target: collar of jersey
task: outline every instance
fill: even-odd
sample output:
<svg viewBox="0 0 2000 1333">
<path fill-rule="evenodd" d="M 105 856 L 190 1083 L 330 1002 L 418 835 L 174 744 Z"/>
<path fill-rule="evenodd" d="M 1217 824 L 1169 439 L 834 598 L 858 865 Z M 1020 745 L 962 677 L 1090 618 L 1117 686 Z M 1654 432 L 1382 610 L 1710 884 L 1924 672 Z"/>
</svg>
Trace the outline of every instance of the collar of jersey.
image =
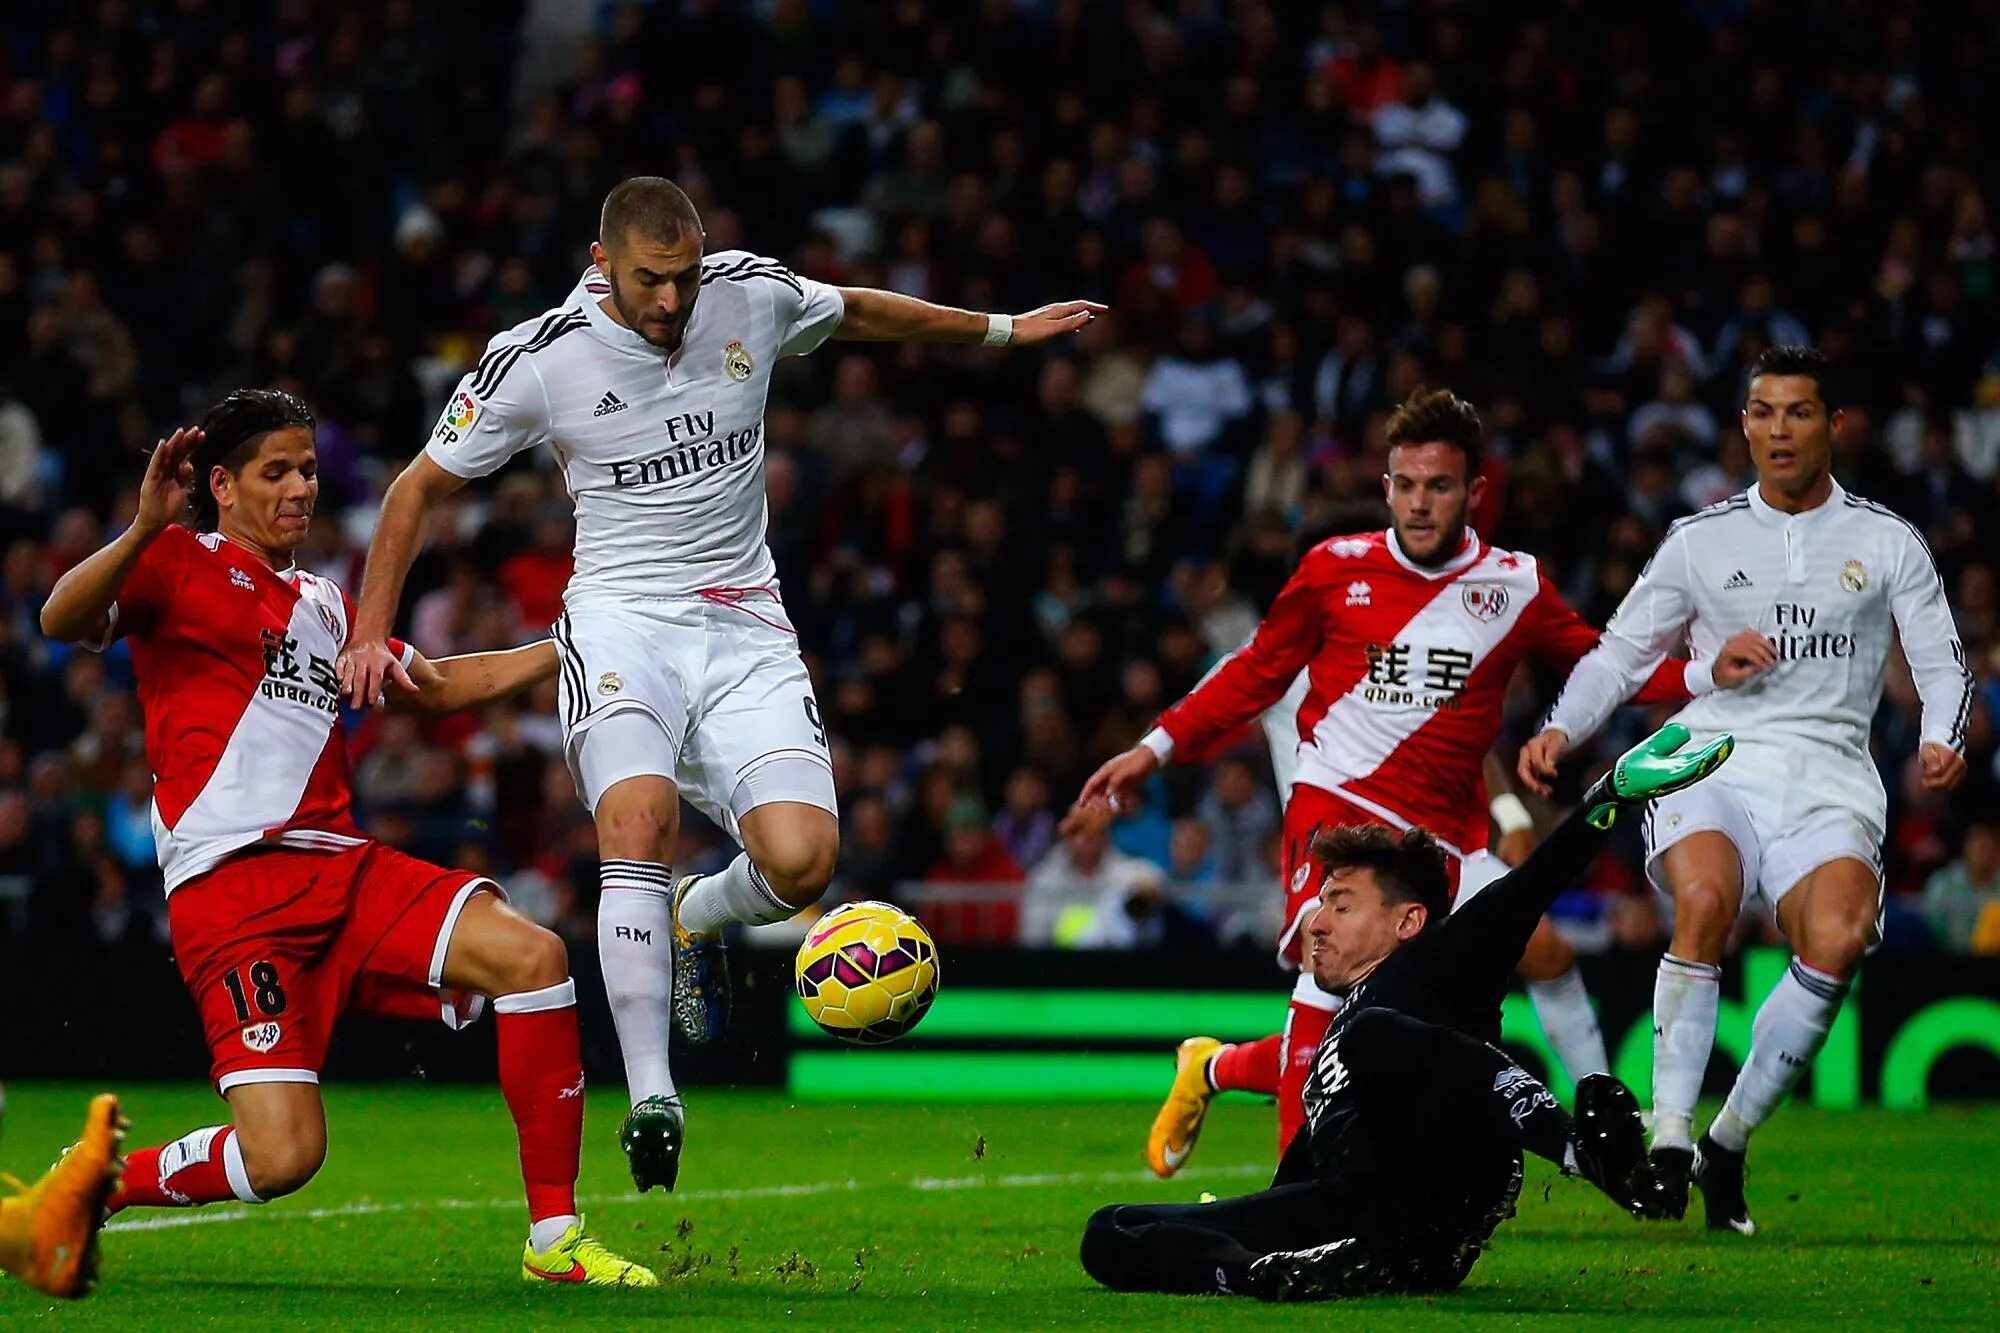
<svg viewBox="0 0 2000 1333">
<path fill-rule="evenodd" d="M 585 295 L 582 304 L 583 311 L 591 327 L 601 340 L 616 348 L 640 353 L 662 361 L 669 360 L 668 356 L 638 333 L 615 320 L 604 310 L 598 298 Z M 684 333 L 682 347 L 687 346 Z"/>
<path fill-rule="evenodd" d="M 1763 523 L 1770 526 L 1782 526 L 1795 520 L 1810 518 L 1823 512 L 1834 512 L 1834 507 L 1842 500 L 1846 493 L 1837 480 L 1832 480 L 1832 488 L 1826 500 L 1819 505 L 1798 514 L 1792 514 L 1776 509 L 1763 499 L 1758 486 L 1753 483 L 1746 491 L 1751 512 Z"/>
<path fill-rule="evenodd" d="M 1428 579 L 1444 578 L 1461 572 L 1477 562 L 1484 552 L 1482 544 L 1476 533 L 1468 526 L 1465 531 L 1465 541 L 1460 551 L 1443 564 L 1436 567 L 1425 567 L 1411 560 L 1403 551 L 1393 527 L 1386 530 L 1386 546 L 1395 560 L 1410 571 Z"/>
</svg>

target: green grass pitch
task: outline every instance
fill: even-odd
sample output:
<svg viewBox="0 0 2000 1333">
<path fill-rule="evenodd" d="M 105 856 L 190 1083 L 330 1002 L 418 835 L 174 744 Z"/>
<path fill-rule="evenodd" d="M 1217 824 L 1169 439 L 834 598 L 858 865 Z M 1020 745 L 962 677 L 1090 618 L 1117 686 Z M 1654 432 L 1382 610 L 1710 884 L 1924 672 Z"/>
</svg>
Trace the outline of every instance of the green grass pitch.
<svg viewBox="0 0 2000 1333">
<path fill-rule="evenodd" d="M 1114 1200 L 1172 1200 L 1257 1186 L 1271 1153 L 1272 1110 L 1250 1100 L 1218 1103 L 1193 1164 L 1177 1181 L 1152 1182 L 1137 1155 L 1151 1108 L 1132 1104 L 797 1105 L 778 1093 L 693 1090 L 689 1155 L 677 1195 L 633 1196 L 613 1139 L 623 1105 L 613 1093 L 592 1093 L 582 1185 L 589 1221 L 608 1243 L 671 1274 L 662 1291 L 629 1292 L 529 1287 L 516 1276 L 523 1229 L 510 1123 L 493 1088 L 398 1085 L 330 1088 L 330 1163 L 301 1195 L 264 1207 L 125 1214 L 105 1238 L 102 1286 L 87 1302 L 59 1307 L 0 1279 L 0 1327 L 184 1327 L 621 1328 L 659 1317 L 693 1328 L 1175 1328 L 1514 1324 L 1822 1324 L 1865 1320 L 1874 1327 L 1994 1325 L 2000 1276 L 2000 1109 L 1940 1108 L 1923 1113 L 1785 1111 L 1755 1145 L 1750 1184 L 1760 1235 L 1711 1237 L 1696 1223 L 1640 1228 L 1585 1187 L 1532 1164 L 1521 1208 L 1457 1294 L 1424 1299 L 1380 1299 L 1304 1312 L 1233 1299 L 1119 1296 L 1094 1288 L 1075 1263 L 1078 1230 L 1092 1207 Z M 90 1088 L 12 1085 L 0 1167 L 32 1178 L 73 1131 Z M 222 1107 L 202 1088 L 146 1086 L 123 1089 L 136 1143 L 157 1142 L 216 1119 Z"/>
</svg>

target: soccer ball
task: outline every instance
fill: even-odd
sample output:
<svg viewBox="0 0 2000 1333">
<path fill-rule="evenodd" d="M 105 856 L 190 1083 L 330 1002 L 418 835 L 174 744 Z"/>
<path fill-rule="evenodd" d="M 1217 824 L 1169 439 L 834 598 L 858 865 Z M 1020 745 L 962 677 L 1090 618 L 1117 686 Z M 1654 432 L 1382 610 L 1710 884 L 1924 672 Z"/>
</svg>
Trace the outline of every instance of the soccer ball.
<svg viewBox="0 0 2000 1333">
<path fill-rule="evenodd" d="M 923 926 L 913 917 L 890 904 L 870 901 L 845 904 L 827 913 L 815 923 L 798 950 L 795 967 L 796 986 L 805 1011 L 823 1030 L 847 1042 L 879 1046 L 903 1036 L 921 1020 L 937 994 L 940 971 L 935 944 Z"/>
</svg>

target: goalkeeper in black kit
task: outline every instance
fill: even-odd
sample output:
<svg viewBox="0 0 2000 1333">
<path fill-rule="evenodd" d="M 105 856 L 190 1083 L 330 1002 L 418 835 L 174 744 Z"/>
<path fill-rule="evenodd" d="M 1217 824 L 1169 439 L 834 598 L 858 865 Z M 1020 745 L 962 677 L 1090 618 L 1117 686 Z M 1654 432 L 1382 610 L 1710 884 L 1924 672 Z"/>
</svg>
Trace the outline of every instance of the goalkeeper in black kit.
<svg viewBox="0 0 2000 1333">
<path fill-rule="evenodd" d="M 1117 1290 L 1242 1294 L 1277 1301 L 1452 1290 L 1462 1282 L 1497 1225 L 1512 1213 L 1526 1151 L 1590 1181 L 1634 1216 L 1651 1216 L 1665 1201 L 1646 1154 L 1635 1098 L 1611 1075 L 1593 1074 L 1578 1083 L 1575 1118 L 1498 1046 L 1502 999 L 1516 963 L 1542 914 L 1594 858 L 1623 811 L 1700 781 L 1728 759 L 1733 737 L 1686 752 L 1687 729 L 1672 723 L 1621 757 L 1526 862 L 1450 912 L 1443 850 L 1423 831 L 1353 826 L 1320 831 L 1311 848 L 1323 888 L 1308 934 L 1309 963 L 1318 986 L 1347 1000 L 1319 1049 L 1305 1092 L 1307 1128 L 1293 1140 L 1269 1189 L 1233 1199 L 1190 1205 L 1108 1205 L 1089 1219 L 1080 1256 L 1090 1276 Z"/>
</svg>

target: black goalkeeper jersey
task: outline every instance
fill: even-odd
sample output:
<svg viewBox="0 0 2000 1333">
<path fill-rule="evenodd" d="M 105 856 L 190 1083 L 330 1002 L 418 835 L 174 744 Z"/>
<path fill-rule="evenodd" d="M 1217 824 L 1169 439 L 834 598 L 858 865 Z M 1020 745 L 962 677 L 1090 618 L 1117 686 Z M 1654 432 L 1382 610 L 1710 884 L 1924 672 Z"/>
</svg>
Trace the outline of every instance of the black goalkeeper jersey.
<svg viewBox="0 0 2000 1333">
<path fill-rule="evenodd" d="M 1564 822 L 1521 865 L 1388 956 L 1348 994 L 1320 1046 L 1303 1093 L 1308 1125 L 1288 1149 L 1278 1175 L 1280 1183 L 1312 1177 L 1350 1177 L 1375 1170 L 1391 1145 L 1357 1141 L 1353 1117 L 1341 1113 L 1369 1095 L 1367 1088 L 1357 1089 L 1340 1058 L 1339 1033 L 1359 1014 L 1373 1008 L 1393 1009 L 1412 1018 L 1448 1028 L 1497 1046 L 1500 1034 L 1502 1002 L 1512 974 L 1540 918 L 1602 847 L 1605 837 L 1577 814 Z"/>
</svg>

